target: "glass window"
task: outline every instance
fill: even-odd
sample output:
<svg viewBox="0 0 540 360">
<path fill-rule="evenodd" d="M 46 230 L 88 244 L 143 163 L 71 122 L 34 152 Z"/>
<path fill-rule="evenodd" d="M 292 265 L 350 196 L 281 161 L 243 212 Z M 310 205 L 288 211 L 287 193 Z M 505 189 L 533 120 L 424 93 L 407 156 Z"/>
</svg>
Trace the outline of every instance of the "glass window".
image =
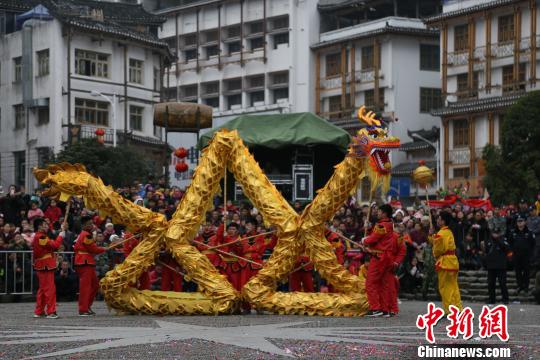
<svg viewBox="0 0 540 360">
<path fill-rule="evenodd" d="M 235 41 L 227 44 L 228 54 L 230 55 L 234 53 L 239 53 L 241 50 L 241 42 L 239 41 Z"/>
<path fill-rule="evenodd" d="M 22 79 L 22 57 L 15 57 L 17 58 L 13 58 L 14 70 L 14 82 L 20 82 Z"/>
<path fill-rule="evenodd" d="M 197 57 L 197 53 L 198 55 L 197 49 L 190 49 L 192 50 L 188 50 L 184 51 L 184 58 L 186 62 L 193 60 L 195 60 Z"/>
<path fill-rule="evenodd" d="M 231 110 L 233 106 L 242 105 L 242 95 L 240 94 L 234 94 L 236 95 L 231 95 L 227 97 L 227 101 L 228 105 L 227 109 L 230 110 Z"/>
<path fill-rule="evenodd" d="M 468 167 L 462 167 L 458 168 L 454 168 L 453 171 L 453 178 L 462 178 L 466 179 L 469 178 L 470 174 L 470 168 Z"/>
<path fill-rule="evenodd" d="M 143 116 L 144 108 L 139 106 L 135 106 L 131 105 L 130 108 L 130 129 L 137 131 L 142 131 L 143 129 L 142 122 L 143 124 Z"/>
<path fill-rule="evenodd" d="M 250 95 L 250 106 L 255 106 L 255 103 L 264 102 L 265 100 L 265 95 L 264 91 L 255 91 L 257 92 L 252 92 Z"/>
<path fill-rule="evenodd" d="M 420 47 L 420 69 L 430 71 L 440 71 L 440 50 L 439 45 L 435 45 L 421 44 Z"/>
<path fill-rule="evenodd" d="M 26 127 L 25 114 L 24 108 L 22 104 L 18 104 L 13 106 L 14 115 L 15 121 L 15 128 L 16 130 L 20 129 L 24 129 Z"/>
<path fill-rule="evenodd" d="M 289 82 L 288 71 L 283 71 L 285 72 L 281 72 L 273 73 L 272 76 L 272 85 L 288 85 Z"/>
<path fill-rule="evenodd" d="M 274 44 L 273 48 L 276 49 L 277 49 L 278 45 L 283 44 L 289 44 L 289 34 L 287 33 L 283 33 L 281 34 L 277 34 L 273 36 L 273 40 Z"/>
<path fill-rule="evenodd" d="M 133 59 L 129 59 L 129 82 L 133 83 L 142 84 L 143 82 L 143 74 L 144 62 L 140 60 Z"/>
<path fill-rule="evenodd" d="M 420 112 L 429 113 L 433 109 L 442 107 L 441 89 L 435 88 L 420 88 Z"/>
<path fill-rule="evenodd" d="M 47 107 L 42 107 L 38 108 L 37 112 L 38 118 L 38 125 L 43 125 L 49 123 L 50 109 L 48 105 Z"/>
<path fill-rule="evenodd" d="M 340 53 L 336 53 L 334 54 L 330 54 L 326 56 L 326 77 L 329 77 L 334 76 L 339 74 L 341 67 L 341 55 Z"/>
<path fill-rule="evenodd" d="M 104 102 L 98 101 L 79 98 L 75 98 L 75 119 L 77 123 L 85 124 L 89 124 L 101 126 L 108 126 L 109 110 L 109 102 Z"/>
<path fill-rule="evenodd" d="M 262 36 L 260 37 L 253 38 L 249 40 L 250 44 L 250 48 L 253 52 L 253 50 L 262 49 L 264 46 L 264 39 Z"/>
<path fill-rule="evenodd" d="M 159 91 L 161 86 L 161 76 L 160 69 L 158 68 L 154 68 L 153 85 L 154 92 L 155 91 Z"/>
<path fill-rule="evenodd" d="M 98 77 L 109 78 L 109 71 L 108 73 L 109 66 L 109 55 L 84 50 L 76 49 L 75 52 L 75 73 L 81 75 L 94 77 Z"/>
<path fill-rule="evenodd" d="M 468 25 L 466 24 L 464 25 L 456 26 L 454 29 L 454 51 L 458 52 L 460 51 L 464 51 L 468 49 Z"/>
<path fill-rule="evenodd" d="M 211 98 L 207 98 L 204 100 L 206 105 L 210 106 L 217 109 L 218 107 L 219 109 L 219 97 L 213 97 Z"/>
<path fill-rule="evenodd" d="M 469 144 L 469 124 L 466 118 L 452 121 L 453 125 L 453 144 L 455 148 L 462 147 L 467 147 Z"/>
<path fill-rule="evenodd" d="M 197 98 L 198 96 L 198 88 L 197 84 L 193 84 L 195 85 L 186 85 L 181 87 L 181 91 L 183 99 L 184 98 Z"/>
<path fill-rule="evenodd" d="M 287 29 L 289 26 L 289 17 L 287 16 L 283 16 L 285 17 L 280 17 L 273 20 L 273 25 L 272 27 L 274 30 L 279 29 Z"/>
<path fill-rule="evenodd" d="M 219 47 L 216 45 L 212 45 L 214 46 L 210 46 L 206 47 L 206 51 L 207 59 L 208 59 L 214 56 L 218 56 L 219 54 Z"/>
<path fill-rule="evenodd" d="M 44 49 L 46 50 L 39 51 L 37 52 L 38 72 L 38 76 L 44 76 L 49 74 L 49 49 Z"/>
<path fill-rule="evenodd" d="M 498 19 L 498 43 L 510 42 L 514 40 L 514 14 L 510 14 L 505 16 L 500 16 Z"/>
<path fill-rule="evenodd" d="M 285 99 L 287 99 L 288 101 L 289 95 L 288 88 L 284 88 L 280 89 L 277 89 L 273 91 L 274 99 L 274 104 L 278 102 L 278 100 Z"/>
</svg>

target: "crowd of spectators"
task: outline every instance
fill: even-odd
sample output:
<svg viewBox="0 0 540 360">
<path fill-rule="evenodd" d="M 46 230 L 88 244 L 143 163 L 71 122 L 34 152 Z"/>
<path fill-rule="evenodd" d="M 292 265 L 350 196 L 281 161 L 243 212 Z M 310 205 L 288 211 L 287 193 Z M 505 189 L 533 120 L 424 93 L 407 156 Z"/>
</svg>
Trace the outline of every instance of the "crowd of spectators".
<svg viewBox="0 0 540 360">
<path fill-rule="evenodd" d="M 125 228 L 120 224 L 114 224 L 111 218 L 102 218 L 93 210 L 85 208 L 81 201 L 73 197 L 70 213 L 64 227 L 65 204 L 40 196 L 40 192 L 27 195 L 22 187 L 10 186 L 8 192 L 0 197 L 0 293 L 23 291 L 23 282 L 29 285 L 32 274 L 30 254 L 22 251 L 31 250 L 34 232 L 33 221 L 42 217 L 49 225 L 49 237 L 54 238 L 63 230 L 67 233 L 59 250 L 58 267 L 56 278 L 59 298 L 73 299 L 77 291 L 77 276 L 72 267 L 70 252 L 81 228 L 81 217 L 90 215 L 94 218 L 96 244 L 106 246 L 114 239 L 125 237 Z M 530 269 L 540 265 L 540 228 L 540 195 L 536 201 L 521 200 L 518 205 L 486 210 L 471 208 L 460 204 L 431 210 L 433 216 L 442 211 L 450 212 L 454 219 L 451 229 L 455 239 L 460 268 L 467 270 L 489 269 L 493 262 L 492 249 L 504 251 L 504 268 L 516 270 L 520 291 L 529 292 Z M 422 201 L 414 206 L 394 208 L 393 219 L 396 231 L 402 235 L 407 247 L 407 254 L 397 272 L 403 292 L 420 292 L 425 297 L 430 289 L 436 289 L 434 263 L 428 236 L 431 222 L 428 209 Z M 366 225 L 375 222 L 375 211 L 370 212 L 368 205 L 358 203 L 351 197 L 337 212 L 327 225 L 329 231 L 339 234 L 338 241 L 343 254 L 343 265 L 354 272 L 358 270 L 358 261 L 362 262 L 363 254 L 354 243 L 346 240 L 360 241 L 365 235 Z M 183 195 L 183 190 L 177 187 L 167 188 L 162 179 L 152 184 L 137 184 L 116 190 L 119 194 L 135 203 L 171 218 Z M 248 202 L 235 203 L 228 201 L 225 207 L 216 197 L 213 209 L 207 213 L 207 217 L 200 230 L 206 236 L 216 231 L 223 218 L 222 214 L 227 210 L 228 221 L 238 223 L 240 233 L 246 232 L 246 221 L 254 220 L 259 232 L 268 232 L 261 214 Z M 97 267 L 98 276 L 101 277 L 124 258 L 123 252 L 112 250 L 98 256 Z M 154 289 L 158 286 L 161 269 L 158 264 L 150 273 Z M 301 212 L 305 204 L 295 201 L 292 205 L 297 212 Z M 314 272 L 318 291 L 325 285 Z M 500 241 L 506 246 L 493 246 L 494 241 Z M 187 283 L 184 289 L 197 289 Z M 372 218 L 366 221 L 369 212 Z"/>
</svg>

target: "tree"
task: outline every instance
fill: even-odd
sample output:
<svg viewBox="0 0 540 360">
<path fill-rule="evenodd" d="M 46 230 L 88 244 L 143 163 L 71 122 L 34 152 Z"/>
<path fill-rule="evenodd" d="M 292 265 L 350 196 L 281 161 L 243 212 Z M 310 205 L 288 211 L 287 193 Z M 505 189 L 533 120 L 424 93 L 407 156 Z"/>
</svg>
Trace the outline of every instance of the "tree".
<svg viewBox="0 0 540 360">
<path fill-rule="evenodd" d="M 538 122 L 540 118 L 540 91 L 535 91 L 526 94 L 513 105 L 506 110 L 501 127 L 500 148 L 489 144 L 484 150 L 483 155 L 486 165 L 487 174 L 484 180 L 484 184 L 490 193 L 492 200 L 495 204 L 502 204 L 515 203 L 522 198 L 529 200 L 535 198 L 540 189 L 540 127 Z"/>
<path fill-rule="evenodd" d="M 144 181 L 153 175 L 153 169 L 149 161 L 145 160 L 137 150 L 131 146 L 127 145 L 119 146 L 115 148 L 102 145 L 94 138 L 92 139 L 83 139 L 79 142 L 69 145 L 56 156 L 54 163 L 64 162 L 84 164 L 89 172 L 101 178 L 107 184 L 118 187 L 130 186 L 135 181 Z"/>
</svg>

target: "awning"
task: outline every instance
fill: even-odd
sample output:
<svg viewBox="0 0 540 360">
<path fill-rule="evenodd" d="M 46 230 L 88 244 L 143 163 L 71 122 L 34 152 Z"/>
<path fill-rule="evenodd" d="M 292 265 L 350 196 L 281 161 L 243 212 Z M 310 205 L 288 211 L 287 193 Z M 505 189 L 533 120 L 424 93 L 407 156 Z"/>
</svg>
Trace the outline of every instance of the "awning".
<svg viewBox="0 0 540 360">
<path fill-rule="evenodd" d="M 20 15 L 16 15 L 16 21 L 17 27 L 18 29 L 22 28 L 22 24 L 27 20 L 31 19 L 48 20 L 53 20 L 53 18 L 49 13 L 48 9 L 42 5 L 37 5 L 37 6 L 30 10 Z"/>
<path fill-rule="evenodd" d="M 236 118 L 209 132 L 202 135 L 198 143 L 199 149 L 206 147 L 216 131 L 221 129 L 238 130 L 240 136 L 244 142 L 248 147 L 255 146 L 260 146 L 275 149 L 295 145 L 305 146 L 323 144 L 332 144 L 342 152 L 345 153 L 351 140 L 349 135 L 346 131 L 311 113 L 304 113 L 277 114 L 267 115 L 244 115 Z"/>
</svg>

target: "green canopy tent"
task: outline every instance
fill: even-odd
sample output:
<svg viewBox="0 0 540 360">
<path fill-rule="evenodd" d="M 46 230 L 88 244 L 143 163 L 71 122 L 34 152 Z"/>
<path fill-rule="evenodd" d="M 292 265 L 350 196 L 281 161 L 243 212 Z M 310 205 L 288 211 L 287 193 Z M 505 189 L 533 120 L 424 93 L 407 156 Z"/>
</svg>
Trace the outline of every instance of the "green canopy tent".
<svg viewBox="0 0 540 360">
<path fill-rule="evenodd" d="M 344 159 L 344 155 L 351 140 L 350 136 L 346 131 L 311 113 L 291 113 L 289 114 L 255 115 L 246 115 L 240 116 L 202 135 L 198 144 L 200 149 L 207 146 L 216 132 L 222 129 L 237 130 L 243 141 L 253 154 L 263 170 L 270 178 L 286 198 L 292 200 L 292 166 L 300 164 L 313 164 L 312 192 L 315 196 L 315 190 L 322 187 L 333 173 L 335 165 Z M 280 177 L 289 179 L 290 183 L 289 187 L 285 184 L 279 185 L 279 181 L 272 180 Z M 228 194 L 233 191 L 232 187 L 228 187 Z"/>
<path fill-rule="evenodd" d="M 257 146 L 261 146 L 273 149 L 277 149 L 289 146 L 307 146 L 321 144 L 329 144 L 334 146 L 344 153 L 347 151 L 347 147 L 350 142 L 350 135 L 342 129 L 311 113 L 304 113 L 277 114 L 267 115 L 246 115 L 240 116 L 202 135 L 198 143 L 199 149 L 206 147 L 216 131 L 221 129 L 238 130 L 240 136 L 244 142 L 248 147 Z"/>
</svg>

